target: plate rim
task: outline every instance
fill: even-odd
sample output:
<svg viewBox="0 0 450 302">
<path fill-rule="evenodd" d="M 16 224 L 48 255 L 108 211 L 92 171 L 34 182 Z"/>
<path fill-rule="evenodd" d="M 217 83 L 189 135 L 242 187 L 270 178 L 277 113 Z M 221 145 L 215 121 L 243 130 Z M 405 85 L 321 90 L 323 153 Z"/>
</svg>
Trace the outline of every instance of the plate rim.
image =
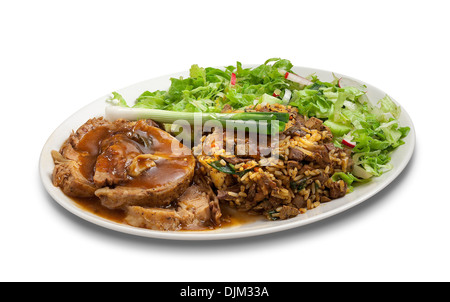
<svg viewBox="0 0 450 302">
<path fill-rule="evenodd" d="M 51 181 L 46 180 L 48 171 L 48 167 L 46 168 L 44 159 L 51 143 L 60 128 L 62 127 L 83 111 L 101 101 L 105 101 L 111 94 L 107 94 L 87 104 L 79 109 L 58 125 L 47 139 L 41 150 L 39 158 L 39 171 L 41 182 L 49 195 L 61 206 L 71 213 L 89 222 L 108 229 L 136 236 L 159 239 L 180 240 L 215 240 L 232 239 L 257 236 L 279 232 L 307 225 L 327 218 L 346 211 L 351 208 L 369 199 L 384 189 L 396 179 L 403 171 L 409 163 L 414 153 L 416 140 L 416 133 L 413 121 L 405 108 L 398 103 L 394 98 L 390 97 L 396 104 L 401 106 L 401 114 L 403 119 L 407 120 L 410 131 L 408 135 L 408 143 L 401 146 L 408 146 L 404 152 L 406 152 L 401 163 L 388 172 L 388 176 L 372 190 L 366 194 L 337 207 L 301 220 L 289 219 L 287 223 L 278 224 L 277 221 L 269 221 L 272 225 L 264 228 L 234 232 L 221 232 L 221 228 L 215 230 L 199 231 L 162 231 L 139 228 L 112 221 L 89 212 L 76 205 L 74 201 L 68 202 L 62 199 L 71 199 L 68 197 L 61 199 L 62 192 L 58 187 L 54 187 Z M 348 78 L 359 82 L 386 94 L 387 93 L 375 86 L 355 78 L 335 72 L 321 69 L 295 65 L 293 69 L 307 70 L 333 74 Z M 167 79 L 187 73 L 186 69 L 185 71 L 164 75 L 148 79 L 125 87 L 115 91 L 120 91 L 154 81 Z M 244 68 L 259 66 L 255 64 L 245 64 Z"/>
</svg>

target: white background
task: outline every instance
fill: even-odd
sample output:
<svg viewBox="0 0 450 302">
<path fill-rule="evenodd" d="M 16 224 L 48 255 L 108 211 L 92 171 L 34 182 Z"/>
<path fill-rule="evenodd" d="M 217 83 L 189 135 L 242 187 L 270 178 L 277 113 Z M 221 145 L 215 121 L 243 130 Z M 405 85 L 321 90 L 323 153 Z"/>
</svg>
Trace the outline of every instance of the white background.
<svg viewBox="0 0 450 302">
<path fill-rule="evenodd" d="M 166 1 L 43 1 L 2 1 L 0 5 L 0 88 L 1 113 L 0 232 L 0 281 L 450 281 L 450 244 L 449 240 L 450 216 L 448 143 L 450 103 L 449 90 L 450 76 L 449 1 Z M 115 232 L 89 223 L 66 211 L 47 194 L 39 179 L 38 162 L 41 150 L 49 135 L 71 114 L 106 93 L 155 77 L 185 70 L 195 63 L 205 67 L 229 65 L 239 61 L 245 64 L 259 64 L 271 57 L 287 58 L 297 65 L 329 70 L 355 77 L 386 91 L 406 109 L 415 123 L 417 138 L 416 149 L 410 164 L 396 180 L 373 198 L 341 214 L 313 224 L 283 232 L 251 238 L 210 242 L 170 241 L 138 237 Z"/>
</svg>

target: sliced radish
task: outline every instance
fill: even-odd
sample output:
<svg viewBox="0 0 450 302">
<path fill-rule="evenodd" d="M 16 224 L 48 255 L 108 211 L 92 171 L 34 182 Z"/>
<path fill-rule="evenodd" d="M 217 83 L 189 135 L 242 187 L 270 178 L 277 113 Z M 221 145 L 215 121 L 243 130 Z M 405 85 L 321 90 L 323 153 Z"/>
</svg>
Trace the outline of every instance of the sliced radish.
<svg viewBox="0 0 450 302">
<path fill-rule="evenodd" d="M 236 74 L 234 73 L 233 74 L 232 72 L 231 77 L 230 83 L 233 87 L 236 83 Z"/>
<path fill-rule="evenodd" d="M 309 85 L 314 83 L 310 81 L 305 78 L 302 77 L 298 75 L 292 73 L 286 72 L 285 77 L 287 79 L 294 82 L 298 83 L 302 85 Z"/>
<path fill-rule="evenodd" d="M 314 83 L 305 78 L 293 73 L 288 72 L 282 69 L 278 69 L 279 73 L 284 75 L 285 78 L 291 81 L 298 83 L 302 85 L 309 85 Z"/>
<path fill-rule="evenodd" d="M 292 93 L 289 89 L 285 89 L 285 93 L 282 100 L 285 101 L 289 101 L 291 99 Z"/>
<path fill-rule="evenodd" d="M 348 139 L 345 139 L 345 137 L 342 141 L 343 144 L 351 148 L 354 148 L 356 145 L 357 144 L 353 142 Z"/>
<path fill-rule="evenodd" d="M 341 77 L 338 82 L 338 84 L 340 88 L 349 87 L 354 87 L 362 91 L 367 92 L 367 87 L 360 83 L 351 79 Z"/>
<path fill-rule="evenodd" d="M 281 93 L 281 90 L 277 89 L 276 89 L 273 94 L 272 96 L 277 97 L 279 97 Z"/>
</svg>

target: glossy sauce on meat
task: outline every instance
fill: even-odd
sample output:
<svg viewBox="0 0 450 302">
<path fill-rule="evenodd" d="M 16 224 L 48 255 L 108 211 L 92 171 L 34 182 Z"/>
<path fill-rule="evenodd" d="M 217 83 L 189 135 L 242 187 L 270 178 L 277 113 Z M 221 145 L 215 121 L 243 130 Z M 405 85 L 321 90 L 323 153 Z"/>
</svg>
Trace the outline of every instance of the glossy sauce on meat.
<svg viewBox="0 0 450 302">
<path fill-rule="evenodd" d="M 131 121 L 119 120 L 111 123 L 98 117 L 88 121 L 69 137 L 59 152 L 55 151 L 52 154 L 55 164 L 55 168 L 53 177 L 55 186 L 60 186 L 82 209 L 114 222 L 152 229 L 158 228 L 162 230 L 208 230 L 226 226 L 234 226 L 255 220 L 251 215 L 239 215 L 226 211 L 222 214 L 217 197 L 208 185 L 198 179 L 193 179 L 196 161 L 190 149 L 166 132 L 153 126 L 151 120 Z"/>
<path fill-rule="evenodd" d="M 108 173 L 113 177 L 117 177 L 118 181 L 109 185 L 121 184 L 123 186 L 141 187 L 151 188 L 160 186 L 177 179 L 185 174 L 186 167 L 193 162 L 192 156 L 173 155 L 171 148 L 178 147 L 182 150 L 181 142 L 179 146 L 173 146 L 173 139 L 171 136 L 157 128 L 148 125 L 143 121 L 139 121 L 132 127 L 126 127 L 118 130 L 103 126 L 98 127 L 86 133 L 81 139 L 77 145 L 75 150 L 79 152 L 79 158 L 81 165 L 80 170 L 84 177 L 90 181 L 94 181 L 94 176 L 96 172 L 103 172 Z M 156 165 L 152 168 L 148 169 L 136 177 L 130 176 L 126 170 L 134 158 L 140 154 L 153 154 Z"/>
<path fill-rule="evenodd" d="M 86 133 L 77 145 L 75 150 L 80 152 L 80 157 L 79 157 L 81 165 L 80 170 L 84 177 L 89 180 L 93 180 L 94 169 L 98 156 L 100 152 L 100 143 L 105 139 L 111 135 L 109 128 L 101 126 L 90 131 Z"/>
<path fill-rule="evenodd" d="M 98 216 L 114 222 L 123 224 L 127 224 L 125 221 L 126 213 L 124 210 L 116 209 L 117 210 L 108 209 L 102 206 L 99 199 L 95 197 L 91 198 L 70 198 L 82 209 Z M 226 205 L 221 205 L 222 214 L 221 220 L 219 225 L 214 226 L 210 225 L 202 229 L 196 229 L 196 231 L 218 229 L 228 227 L 235 227 L 260 220 L 262 220 L 261 216 L 252 215 L 246 212 L 241 212 L 231 208 Z"/>
</svg>

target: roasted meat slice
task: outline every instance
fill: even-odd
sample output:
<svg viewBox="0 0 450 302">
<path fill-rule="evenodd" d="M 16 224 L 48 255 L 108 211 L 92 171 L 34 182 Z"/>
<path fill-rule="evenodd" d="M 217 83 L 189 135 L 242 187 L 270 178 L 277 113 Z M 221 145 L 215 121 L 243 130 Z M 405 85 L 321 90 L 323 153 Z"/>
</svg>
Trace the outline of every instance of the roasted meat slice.
<svg viewBox="0 0 450 302">
<path fill-rule="evenodd" d="M 95 195 L 100 198 L 102 204 L 106 207 L 111 209 L 122 208 L 133 205 L 158 207 L 167 206 L 187 189 L 191 182 L 195 170 L 190 166 L 190 162 L 176 170 L 170 168 L 171 164 L 169 160 L 166 165 L 162 164 L 156 164 L 152 171 L 141 177 L 138 177 L 122 185 L 113 187 L 103 187 L 95 191 Z M 165 169 L 164 166 L 169 167 Z M 170 170 L 169 172 L 165 170 Z"/>
<path fill-rule="evenodd" d="M 52 151 L 52 155 L 55 163 L 55 168 L 53 172 L 53 184 L 60 187 L 66 195 L 73 197 L 91 197 L 95 195 L 95 191 L 97 188 L 89 181 L 84 177 L 80 171 L 80 164 L 76 161 L 65 158 L 60 153 L 56 151 Z"/>
<path fill-rule="evenodd" d="M 110 123 L 101 118 L 94 118 L 89 120 L 72 133 L 62 146 L 59 152 L 55 150 L 51 151 L 55 166 L 53 173 L 53 184 L 61 188 L 66 195 L 73 197 L 94 197 L 97 188 L 92 180 L 91 169 L 95 163 L 96 157 L 90 155 L 91 153 L 97 155 L 98 152 L 93 145 L 90 149 L 84 142 L 90 140 L 94 137 L 99 140 L 109 132 L 112 127 Z"/>
<path fill-rule="evenodd" d="M 218 199 L 211 195 L 207 188 L 200 185 L 194 184 L 185 190 L 185 192 L 178 198 L 176 206 L 174 209 L 134 206 L 128 207 L 127 214 L 125 221 L 132 226 L 158 230 L 168 230 L 175 231 L 181 229 L 187 229 L 194 230 L 207 228 L 218 224 L 221 214 Z"/>
<path fill-rule="evenodd" d="M 166 206 L 182 194 L 192 181 L 195 165 L 195 160 L 190 150 L 169 134 L 159 128 L 150 120 L 131 121 L 119 120 L 110 123 L 102 118 L 95 118 L 88 121 L 69 137 L 60 150 L 52 153 L 55 164 L 53 179 L 55 186 L 59 186 L 68 195 L 75 197 L 99 197 L 102 204 L 109 209 L 124 208 L 132 205 L 151 206 Z"/>
<path fill-rule="evenodd" d="M 305 126 L 310 129 L 322 130 L 323 126 L 323 121 L 315 117 L 311 117 L 305 122 Z"/>
<path fill-rule="evenodd" d="M 146 208 L 139 206 L 130 206 L 127 211 L 127 215 L 125 220 L 129 225 L 142 228 L 157 230 L 172 231 L 179 230 L 181 227 L 181 217 L 178 212 L 172 209 L 158 208 Z"/>
<path fill-rule="evenodd" d="M 97 187 L 111 186 L 120 184 L 124 182 L 128 179 L 127 174 L 127 168 L 135 157 L 139 156 L 142 152 L 138 143 L 129 138 L 124 134 L 117 134 L 102 142 L 101 152 L 97 158 L 94 173 L 93 180 Z"/>
</svg>

